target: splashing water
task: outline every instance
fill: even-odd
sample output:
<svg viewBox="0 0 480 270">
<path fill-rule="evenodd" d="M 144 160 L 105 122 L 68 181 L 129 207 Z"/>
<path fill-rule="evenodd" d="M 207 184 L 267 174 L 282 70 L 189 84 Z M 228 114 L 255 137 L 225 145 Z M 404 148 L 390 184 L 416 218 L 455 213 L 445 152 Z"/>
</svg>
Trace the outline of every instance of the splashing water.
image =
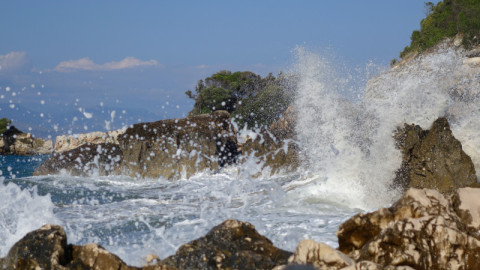
<svg viewBox="0 0 480 270">
<path fill-rule="evenodd" d="M 386 205 L 396 199 L 398 194 L 391 186 L 395 171 L 399 168 L 401 160 L 400 150 L 395 149 L 393 132 L 404 123 L 415 123 L 427 130 L 436 118 L 446 116 L 451 124 L 454 135 L 461 141 L 467 154 L 471 156 L 478 169 L 480 164 L 478 149 L 480 141 L 479 129 L 480 125 L 478 96 L 480 91 L 480 68 L 463 64 L 466 52 L 443 45 L 434 53 L 420 57 L 370 80 L 364 89 L 358 91 L 363 94 L 358 102 L 352 102 L 344 95 L 339 94 L 344 86 L 329 61 L 302 48 L 298 49 L 298 61 L 295 70 L 299 76 L 296 105 L 298 109 L 297 131 L 300 142 L 305 152 L 305 169 L 315 176 L 314 188 L 309 184 L 302 190 L 317 197 L 320 193 L 350 200 L 349 206 L 365 209 Z"/>
<path fill-rule="evenodd" d="M 54 223 L 64 226 L 70 243 L 81 245 L 90 242 L 97 242 L 132 265 L 142 265 L 147 254 L 153 253 L 163 258 L 174 253 L 179 246 L 203 235 L 214 226 L 228 218 L 234 218 L 253 223 L 260 233 L 271 239 L 277 247 L 293 251 L 300 240 L 310 238 L 336 247 L 336 230 L 341 223 L 356 213 L 390 204 L 398 194 L 391 186 L 395 170 L 401 165 L 400 151 L 394 148 L 393 131 L 404 123 L 415 123 L 427 129 L 438 116 L 448 116 L 454 134 L 462 143 L 466 152 L 471 156 L 477 168 L 480 163 L 479 145 L 480 141 L 480 104 L 478 100 L 480 89 L 480 68 L 463 64 L 465 52 L 445 47 L 434 53 L 410 61 L 372 79 L 365 85 L 350 92 L 352 76 L 338 71 L 335 61 L 300 48 L 297 63 L 293 68 L 296 75 L 297 90 L 295 104 L 298 110 L 297 131 L 304 159 L 302 168 L 294 174 L 269 176 L 253 158 L 240 167 L 214 174 L 199 173 L 191 178 L 173 182 L 160 179 L 137 180 L 126 177 L 73 177 L 65 175 L 57 176 L 29 177 L 33 162 L 3 159 L 0 165 L 0 178 L 5 182 L 0 184 L 0 243 L 0 257 L 5 256 L 11 246 L 28 232 L 37 229 L 45 223 Z M 262 176 L 256 179 L 250 177 L 252 171 Z M 246 135 L 254 138 L 255 134 L 245 130 Z"/>
</svg>

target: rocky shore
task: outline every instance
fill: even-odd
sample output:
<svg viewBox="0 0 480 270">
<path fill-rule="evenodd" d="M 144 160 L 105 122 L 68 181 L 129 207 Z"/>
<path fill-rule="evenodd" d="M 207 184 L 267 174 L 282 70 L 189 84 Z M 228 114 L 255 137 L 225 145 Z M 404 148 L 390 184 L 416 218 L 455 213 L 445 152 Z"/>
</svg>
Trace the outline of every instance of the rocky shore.
<svg viewBox="0 0 480 270">
<path fill-rule="evenodd" d="M 12 126 L 6 131 L 0 135 L 0 155 L 22 155 L 27 156 L 43 154 L 51 154 L 53 151 L 53 145 L 52 140 L 46 140 L 41 138 L 37 138 L 33 136 L 29 133 L 25 133 L 20 131 L 13 126 Z"/>
<path fill-rule="evenodd" d="M 388 208 L 382 208 L 374 212 L 359 214 L 349 219 L 339 227 L 337 234 L 339 241 L 337 249 L 313 240 L 302 240 L 293 253 L 275 247 L 270 240 L 258 233 L 252 224 L 236 220 L 228 220 L 211 229 L 206 235 L 181 246 L 174 255 L 161 259 L 162 254 L 155 254 L 147 256 L 144 267 L 134 267 L 126 265 L 120 258 L 94 243 L 81 246 L 68 244 L 64 229 L 60 226 L 48 224 L 37 230 L 29 233 L 12 247 L 6 257 L 0 259 L 1 269 L 277 269 L 313 269 L 346 270 L 363 269 L 367 270 L 450 269 L 480 269 L 480 199 L 480 188 L 458 188 L 451 196 L 445 196 L 433 189 L 420 189 L 410 188 L 401 199 Z"/>
<path fill-rule="evenodd" d="M 145 267 L 130 267 L 118 257 L 96 244 L 80 246 L 68 244 L 64 228 L 54 225 L 47 225 L 28 234 L 13 246 L 5 258 L 0 259 L 0 265 L 5 269 L 277 269 L 398 269 L 480 269 L 480 193 L 472 160 L 464 152 L 461 144 L 453 135 L 448 122 L 445 118 L 438 118 L 427 131 L 414 124 L 406 124 L 394 134 L 398 149 L 402 152 L 403 160 L 394 182 L 394 186 L 404 188 L 404 195 L 391 206 L 369 213 L 359 213 L 338 227 L 338 249 L 310 240 L 302 240 L 293 253 L 275 247 L 270 240 L 258 233 L 252 224 L 236 220 L 228 220 L 211 229 L 206 235 L 181 246 L 174 255 L 161 259 L 163 254 L 153 254 L 145 258 Z M 126 167 L 132 175 L 142 177 L 168 175 L 174 179 L 176 172 L 183 171 L 190 174 L 203 168 L 218 168 L 221 162 L 234 162 L 239 153 L 236 132 L 230 123 L 228 113 L 219 111 L 213 114 L 181 119 L 138 124 L 128 129 L 118 139 L 119 143 L 88 144 L 49 159 L 37 171 L 48 169 L 45 173 L 61 168 L 73 174 L 79 174 L 95 169 L 101 174 L 124 173 Z M 278 162 L 288 163 L 296 160 L 298 156 L 294 154 L 289 155 L 289 144 L 281 145 L 279 137 L 287 141 L 288 113 L 276 127 L 265 130 L 255 138 L 243 143 L 243 153 L 267 155 L 285 148 L 282 158 L 266 158 L 262 164 L 273 166 Z"/>
<path fill-rule="evenodd" d="M 57 142 L 55 146 L 56 152 L 39 167 L 35 170 L 34 175 L 58 174 L 64 172 L 74 175 L 127 175 L 138 178 L 162 178 L 172 180 L 182 178 L 188 178 L 196 173 L 203 171 L 216 171 L 222 167 L 233 163 L 246 162 L 249 157 L 255 157 L 258 163 L 262 165 L 262 169 L 269 170 L 271 174 L 281 171 L 288 172 L 295 170 L 299 164 L 297 147 L 293 137 L 294 123 L 290 120 L 291 116 L 286 113 L 285 117 L 274 123 L 271 128 L 264 129 L 253 138 L 248 136 L 241 144 L 238 140 L 238 133 L 231 122 L 229 113 L 225 111 L 217 111 L 213 113 L 189 117 L 182 119 L 170 119 L 147 123 L 138 123 L 124 130 L 108 133 L 90 134 L 74 138 L 66 137 L 57 138 Z"/>
</svg>

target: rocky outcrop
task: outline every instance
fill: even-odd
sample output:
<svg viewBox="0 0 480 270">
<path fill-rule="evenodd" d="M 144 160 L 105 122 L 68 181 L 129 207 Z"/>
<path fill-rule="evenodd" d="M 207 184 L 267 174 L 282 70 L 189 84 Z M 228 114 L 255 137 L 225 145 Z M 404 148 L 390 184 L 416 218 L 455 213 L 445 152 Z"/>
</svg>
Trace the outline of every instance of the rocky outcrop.
<svg viewBox="0 0 480 270">
<path fill-rule="evenodd" d="M 179 119 L 163 120 L 151 123 L 142 123 L 136 124 L 126 130 L 124 134 L 118 138 L 124 157 L 122 172 L 135 177 L 148 177 L 155 178 L 162 177 L 168 179 L 177 179 L 183 177 L 189 177 L 197 172 L 207 170 L 215 171 L 222 165 L 235 162 L 238 154 L 235 132 L 229 120 L 229 114 L 225 111 L 217 111 L 213 113 Z"/>
<path fill-rule="evenodd" d="M 475 196 L 480 195 L 480 189 L 463 188 L 458 190 L 451 201 L 435 190 L 425 189 L 409 189 L 405 195 L 390 208 L 383 208 L 375 212 L 364 214 L 358 214 L 341 225 L 337 233 L 339 240 L 339 250 L 358 261 L 364 260 L 371 261 L 384 267 L 391 266 L 409 266 L 415 269 L 480 269 L 480 239 L 478 235 L 478 229 L 480 202 Z"/>
<path fill-rule="evenodd" d="M 255 230 L 254 226 L 249 223 L 236 220 L 228 220 L 209 231 L 205 236 L 191 242 L 183 245 L 177 250 L 176 254 L 167 258 L 161 262 L 162 264 L 175 267 L 181 269 L 271 269 L 279 265 L 286 264 L 287 260 L 292 253 L 276 248 L 269 239 L 261 235 Z"/>
<path fill-rule="evenodd" d="M 11 126 L 7 131 L 0 135 L 0 154 L 13 155 L 22 155 L 26 156 L 44 154 L 51 154 L 53 150 L 53 145 L 51 140 L 46 140 L 39 138 L 35 138 L 29 133 L 24 133 L 15 128 L 16 127 Z"/>
<path fill-rule="evenodd" d="M 119 144 L 117 137 L 125 132 L 125 129 L 119 129 L 119 130 L 104 132 L 94 132 L 82 134 L 69 135 L 65 135 L 57 136 L 55 141 L 55 145 L 54 149 L 56 153 L 72 150 L 81 146 L 85 144 L 99 144 L 106 143 L 115 144 Z"/>
<path fill-rule="evenodd" d="M 142 268 L 133 267 L 129 266 L 117 256 L 109 252 L 97 244 L 92 243 L 81 246 L 67 244 L 67 237 L 63 228 L 57 225 L 52 225 L 48 224 L 35 231 L 29 233 L 15 244 L 9 251 L 6 257 L 0 259 L 0 269 L 15 269 L 20 270 L 43 269 L 70 270 L 78 269 L 113 270 L 137 270 L 142 269 L 147 270 L 173 270 L 174 268 L 159 264 Z"/>
<path fill-rule="evenodd" d="M 458 188 L 472 185 L 476 183 L 477 179 L 475 169 L 471 159 L 463 150 L 461 144 L 453 135 L 448 122 L 446 118 L 439 118 L 433 124 L 430 130 L 424 130 L 417 125 L 409 125 L 405 124 L 404 128 L 398 131 L 396 135 L 397 143 L 402 152 L 403 157 L 401 168 L 396 174 L 395 184 L 406 188 L 410 187 L 419 188 L 431 188 L 436 189 L 442 193 L 452 193 Z"/>
<path fill-rule="evenodd" d="M 75 175 L 81 175 L 98 174 L 102 175 L 123 174 L 141 178 L 153 178 L 178 179 L 183 177 L 187 178 L 196 173 L 205 170 L 216 171 L 222 166 L 236 162 L 239 152 L 236 140 L 235 131 L 229 120 L 229 114 L 225 111 L 217 111 L 212 114 L 195 116 L 183 119 L 171 119 L 148 123 L 138 123 L 127 129 L 117 138 L 119 144 L 109 143 L 94 144 L 98 141 L 90 142 L 74 149 L 55 154 L 46 161 L 35 171 L 33 175 L 54 174 L 65 172 Z M 105 141 L 105 138 L 92 136 L 100 141 Z"/>
<path fill-rule="evenodd" d="M 75 176 L 99 175 L 103 176 L 112 175 L 117 175 L 121 173 L 121 168 L 123 161 L 123 153 L 118 144 L 105 143 L 97 144 L 88 143 L 72 150 L 59 153 L 55 153 L 34 171 L 33 175 L 43 175 L 65 173 Z"/>
</svg>

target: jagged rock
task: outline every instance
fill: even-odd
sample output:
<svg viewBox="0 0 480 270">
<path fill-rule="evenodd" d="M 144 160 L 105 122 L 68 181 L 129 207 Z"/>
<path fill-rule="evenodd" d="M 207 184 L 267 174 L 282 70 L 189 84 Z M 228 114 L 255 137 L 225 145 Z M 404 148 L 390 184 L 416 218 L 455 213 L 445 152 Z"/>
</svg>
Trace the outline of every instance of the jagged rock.
<svg viewBox="0 0 480 270">
<path fill-rule="evenodd" d="M 431 188 L 439 190 L 442 193 L 452 193 L 458 188 L 473 185 L 477 180 L 475 170 L 472 160 L 463 150 L 461 144 L 453 135 L 448 122 L 446 118 L 439 118 L 433 124 L 430 130 L 424 130 L 417 125 L 405 125 L 403 129 L 398 131 L 396 135 L 397 142 L 399 147 L 402 151 L 403 157 L 401 168 L 397 173 L 395 184 L 406 188 L 410 187 L 419 188 Z"/>
<path fill-rule="evenodd" d="M 286 264 L 287 260 L 291 253 L 277 248 L 273 245 L 271 241 L 258 233 L 250 223 L 233 220 L 228 220 L 209 231 L 205 236 L 191 242 L 183 245 L 177 250 L 176 254 L 165 259 L 161 263 L 169 266 L 173 266 L 182 269 L 271 269 L 276 266 Z"/>
<path fill-rule="evenodd" d="M 46 140 L 39 138 L 35 138 L 29 133 L 24 133 L 20 131 L 13 126 L 11 126 L 7 131 L 0 135 L 0 154 L 22 155 L 26 156 L 42 154 L 51 154 L 53 150 L 53 144 L 51 140 Z"/>
<path fill-rule="evenodd" d="M 294 253 L 288 260 L 289 264 L 307 265 L 313 265 L 316 269 L 335 270 L 339 269 L 355 264 L 355 261 L 343 253 L 323 243 L 319 243 L 312 240 L 302 240 L 297 247 Z"/>
<path fill-rule="evenodd" d="M 125 129 L 119 129 L 119 130 L 104 132 L 94 132 L 82 134 L 69 135 L 65 135 L 57 136 L 55 141 L 55 145 L 54 149 L 57 153 L 71 150 L 76 148 L 82 145 L 90 143 L 91 144 L 100 144 L 104 143 L 119 144 L 117 137 L 125 133 Z"/>
<path fill-rule="evenodd" d="M 136 124 L 126 130 L 124 134 L 118 138 L 124 157 L 122 168 L 125 173 L 137 177 L 148 177 L 155 178 L 162 177 L 168 179 L 177 179 L 181 177 L 189 177 L 197 172 L 205 170 L 216 171 L 222 164 L 235 162 L 238 153 L 235 132 L 229 120 L 229 114 L 225 111 L 217 111 L 211 114 L 188 117 L 184 119 L 175 119 L 163 120 L 151 123 L 142 123 Z"/>
<path fill-rule="evenodd" d="M 410 266 L 415 269 L 480 269 L 480 241 L 477 235 L 469 230 L 457 213 L 454 206 L 441 194 L 437 190 L 411 188 L 407 191 L 405 195 L 390 208 L 384 208 L 372 213 L 356 215 L 341 225 L 337 233 L 339 240 L 339 250 L 356 260 L 367 260 L 388 267 Z M 457 203 L 457 211 L 461 210 L 464 216 L 471 215 L 480 211 L 480 203 L 476 203 L 466 199 L 477 192 L 459 190 L 457 202 L 463 199 L 463 203 Z"/>
<path fill-rule="evenodd" d="M 85 176 L 94 174 L 105 175 L 119 174 L 121 170 L 121 166 L 123 159 L 123 153 L 118 144 L 103 143 L 101 144 L 86 144 L 72 150 L 54 154 L 45 161 L 34 171 L 33 175 L 39 175 L 58 174 L 64 172 L 74 176 Z"/>
</svg>

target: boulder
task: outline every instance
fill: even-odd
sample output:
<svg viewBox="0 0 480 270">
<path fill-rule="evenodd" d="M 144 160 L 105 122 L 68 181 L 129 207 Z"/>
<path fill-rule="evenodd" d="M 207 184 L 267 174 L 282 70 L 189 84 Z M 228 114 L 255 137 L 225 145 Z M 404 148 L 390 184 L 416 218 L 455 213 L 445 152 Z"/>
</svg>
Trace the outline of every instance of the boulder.
<svg viewBox="0 0 480 270">
<path fill-rule="evenodd" d="M 402 198 L 389 208 L 384 208 L 372 213 L 361 213 L 351 218 L 341 225 L 337 233 L 339 240 L 339 250 L 358 261 L 364 260 L 373 262 L 384 267 L 411 267 L 415 269 L 480 269 L 480 241 L 476 232 L 472 231 L 462 220 L 472 220 L 471 226 L 476 226 L 473 221 L 480 210 L 480 204 L 471 199 L 471 195 L 476 195 L 478 191 L 460 189 L 456 195 L 456 204 L 448 200 L 436 190 L 410 188 Z"/>
<path fill-rule="evenodd" d="M 271 269 L 276 266 L 286 264 L 287 260 L 292 253 L 276 248 L 269 239 L 261 235 L 255 230 L 254 226 L 249 223 L 236 220 L 228 220 L 208 231 L 206 235 L 181 246 L 174 255 L 164 259 L 161 263 L 165 265 L 176 267 L 180 269 Z"/>
<path fill-rule="evenodd" d="M 163 120 L 151 123 L 142 123 L 136 124 L 126 130 L 124 134 L 118 138 L 124 159 L 122 165 L 123 173 L 136 177 L 145 178 L 145 177 L 154 178 L 162 177 L 168 179 L 188 178 L 197 172 L 206 170 L 215 171 L 225 164 L 234 163 L 239 153 L 236 140 L 235 131 L 229 120 L 229 113 L 225 111 L 217 111 L 213 113 L 189 117 L 182 119 L 173 119 Z"/>
<path fill-rule="evenodd" d="M 34 171 L 33 175 L 39 175 L 58 174 L 63 172 L 75 176 L 101 175 L 103 176 L 115 174 L 120 174 L 122 161 L 123 161 L 123 153 L 119 146 L 120 145 L 110 143 L 94 144 L 87 143 L 75 149 L 59 153 L 55 153 L 45 161 Z"/>
<path fill-rule="evenodd" d="M 439 190 L 442 194 L 452 194 L 457 188 L 474 185 L 477 180 L 475 169 L 472 160 L 463 150 L 461 144 L 453 135 L 448 122 L 446 118 L 438 118 L 433 124 L 430 130 L 424 130 L 417 125 L 405 125 L 403 129 L 399 129 L 395 136 L 397 141 L 397 145 L 401 150 L 403 155 L 401 168 L 397 171 L 394 183 L 406 189 L 410 187 L 419 188 L 430 188 Z"/>
<path fill-rule="evenodd" d="M 86 269 L 99 270 L 174 270 L 175 268 L 160 264 L 148 266 L 141 268 L 129 266 L 117 256 L 109 252 L 99 245 L 92 243 L 81 246 L 67 244 L 67 237 L 64 230 L 61 226 L 48 224 L 36 230 L 29 233 L 15 244 L 9 251 L 6 257 L 0 259 L 0 269 L 32 270 L 41 269 L 70 270 Z"/>
</svg>

